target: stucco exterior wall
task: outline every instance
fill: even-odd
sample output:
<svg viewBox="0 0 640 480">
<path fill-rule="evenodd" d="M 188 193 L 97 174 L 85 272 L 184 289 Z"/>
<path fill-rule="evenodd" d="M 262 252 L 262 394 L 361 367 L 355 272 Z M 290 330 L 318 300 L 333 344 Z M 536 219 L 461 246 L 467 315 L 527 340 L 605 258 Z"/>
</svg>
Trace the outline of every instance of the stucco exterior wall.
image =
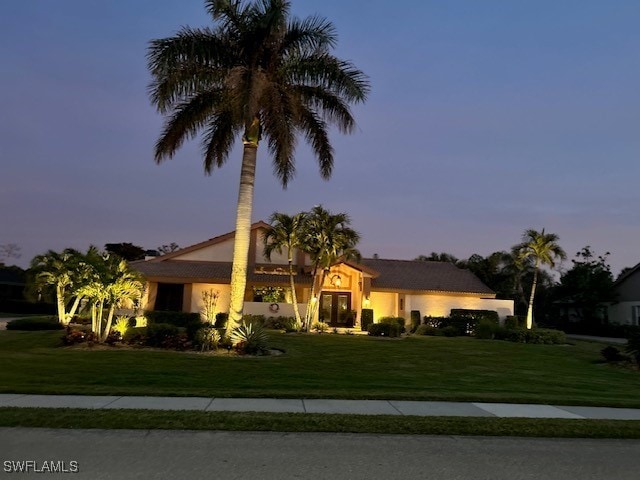
<svg viewBox="0 0 640 480">
<path fill-rule="evenodd" d="M 486 299 L 475 297 L 456 296 L 450 295 L 425 294 L 423 295 L 406 295 L 406 310 L 410 312 L 412 310 L 419 310 L 422 317 L 426 316 L 443 317 L 449 316 L 451 309 L 464 309 L 495 310 L 503 321 L 506 316 L 513 315 L 514 308 L 514 304 L 512 300 Z"/>
<path fill-rule="evenodd" d="M 640 300 L 635 301 L 629 301 L 621 302 L 608 306 L 608 319 L 610 323 L 613 323 L 625 325 L 640 325 L 639 320 L 633 318 L 634 311 L 633 307 L 640 307 Z"/>
<path fill-rule="evenodd" d="M 266 317 L 277 317 L 281 316 L 288 317 L 293 317 L 295 316 L 293 308 L 293 304 L 287 303 L 278 303 L 278 311 L 274 312 L 270 310 L 271 304 L 266 302 L 244 302 L 244 313 L 254 315 L 263 315 Z M 300 315 L 304 319 L 306 312 L 307 305 L 303 303 L 299 303 L 298 306 Z"/>
<path fill-rule="evenodd" d="M 203 302 L 202 297 L 202 293 L 211 289 L 220 293 L 216 305 L 216 313 L 229 311 L 230 295 L 230 285 L 220 284 L 207 284 L 197 283 L 192 285 L 192 290 L 190 306 L 190 312 L 201 312 Z"/>
<path fill-rule="evenodd" d="M 230 239 L 228 240 L 217 244 L 206 246 L 194 251 L 178 255 L 172 259 L 176 260 L 207 261 L 226 262 L 233 258 L 234 239 Z"/>
<path fill-rule="evenodd" d="M 370 299 L 370 304 L 368 308 L 373 308 L 374 322 L 377 322 L 379 318 L 387 316 L 396 316 L 397 308 L 397 294 L 388 292 L 371 292 Z"/>
</svg>

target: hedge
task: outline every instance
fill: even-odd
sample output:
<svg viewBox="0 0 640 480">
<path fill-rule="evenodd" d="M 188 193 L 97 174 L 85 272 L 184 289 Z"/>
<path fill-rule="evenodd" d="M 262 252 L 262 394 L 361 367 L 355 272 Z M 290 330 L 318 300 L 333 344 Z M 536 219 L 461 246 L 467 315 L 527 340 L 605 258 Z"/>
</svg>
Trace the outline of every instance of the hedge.
<svg viewBox="0 0 640 480">
<path fill-rule="evenodd" d="M 146 311 L 145 314 L 148 324 L 170 324 L 179 327 L 185 327 L 190 323 L 201 322 L 200 314 L 198 313 L 181 312 L 159 311 Z"/>
<path fill-rule="evenodd" d="M 40 330 L 59 330 L 64 329 L 63 325 L 57 321 L 57 318 L 20 318 L 8 322 L 5 329 L 10 330 L 33 331 Z"/>
<path fill-rule="evenodd" d="M 361 330 L 364 331 L 368 331 L 368 329 L 369 325 L 373 324 L 373 309 L 362 309 L 361 312 Z"/>
<path fill-rule="evenodd" d="M 368 326 L 368 334 L 372 336 L 398 337 L 400 336 L 400 325 L 397 323 L 373 323 Z"/>
</svg>

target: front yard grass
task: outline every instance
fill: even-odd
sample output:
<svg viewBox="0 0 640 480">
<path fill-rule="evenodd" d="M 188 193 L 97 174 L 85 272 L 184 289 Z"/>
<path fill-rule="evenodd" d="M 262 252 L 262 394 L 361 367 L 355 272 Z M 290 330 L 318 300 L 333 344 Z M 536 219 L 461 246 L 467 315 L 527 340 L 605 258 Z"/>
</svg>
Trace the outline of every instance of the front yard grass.
<svg viewBox="0 0 640 480">
<path fill-rule="evenodd" d="M 134 350 L 88 350 L 60 347 L 61 332 L 31 332 L 1 331 L 0 339 L 0 393 L 238 397 L 391 399 L 535 403 L 628 407 L 640 408 L 640 372 L 600 363 L 600 350 L 606 345 L 580 341 L 564 346 L 518 344 L 469 338 L 413 337 L 397 340 L 363 336 L 271 334 L 271 346 L 285 350 L 282 356 L 254 357 L 210 356 L 192 353 Z"/>
</svg>

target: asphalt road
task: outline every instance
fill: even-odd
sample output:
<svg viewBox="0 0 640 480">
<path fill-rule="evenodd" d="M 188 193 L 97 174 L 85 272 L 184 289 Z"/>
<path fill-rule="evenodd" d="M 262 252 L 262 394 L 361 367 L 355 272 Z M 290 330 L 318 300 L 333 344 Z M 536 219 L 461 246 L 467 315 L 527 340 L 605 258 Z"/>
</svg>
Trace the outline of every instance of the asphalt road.
<svg viewBox="0 0 640 480">
<path fill-rule="evenodd" d="M 459 479 L 490 480 L 549 479 L 568 480 L 611 479 L 620 480 L 640 478 L 640 440 L 538 439 L 473 437 L 287 433 L 115 430 L 72 430 L 0 428 L 0 479 L 55 478 L 92 479 L 256 479 L 278 480 L 295 479 L 407 479 L 452 480 Z M 33 469 L 45 470 L 54 468 L 77 469 L 77 473 L 37 473 Z M 13 473 L 24 461 L 32 461 L 30 473 Z"/>
</svg>

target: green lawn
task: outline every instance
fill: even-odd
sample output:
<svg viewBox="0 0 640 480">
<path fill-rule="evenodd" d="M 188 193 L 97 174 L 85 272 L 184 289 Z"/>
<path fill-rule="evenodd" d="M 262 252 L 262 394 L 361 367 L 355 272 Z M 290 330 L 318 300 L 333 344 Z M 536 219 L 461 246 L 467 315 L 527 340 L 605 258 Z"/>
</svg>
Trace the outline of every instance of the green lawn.
<svg viewBox="0 0 640 480">
<path fill-rule="evenodd" d="M 599 405 L 640 408 L 640 372 L 599 363 L 602 344 L 579 342 L 566 346 L 526 345 L 468 338 L 414 337 L 398 340 L 346 335 L 296 335 L 272 334 L 271 344 L 286 351 L 282 356 L 245 358 L 173 352 L 106 350 L 79 350 L 59 347 L 60 332 L 26 332 L 4 331 L 0 333 L 0 392 L 63 394 L 88 394 L 265 397 L 404 399 L 482 401 Z"/>
</svg>

